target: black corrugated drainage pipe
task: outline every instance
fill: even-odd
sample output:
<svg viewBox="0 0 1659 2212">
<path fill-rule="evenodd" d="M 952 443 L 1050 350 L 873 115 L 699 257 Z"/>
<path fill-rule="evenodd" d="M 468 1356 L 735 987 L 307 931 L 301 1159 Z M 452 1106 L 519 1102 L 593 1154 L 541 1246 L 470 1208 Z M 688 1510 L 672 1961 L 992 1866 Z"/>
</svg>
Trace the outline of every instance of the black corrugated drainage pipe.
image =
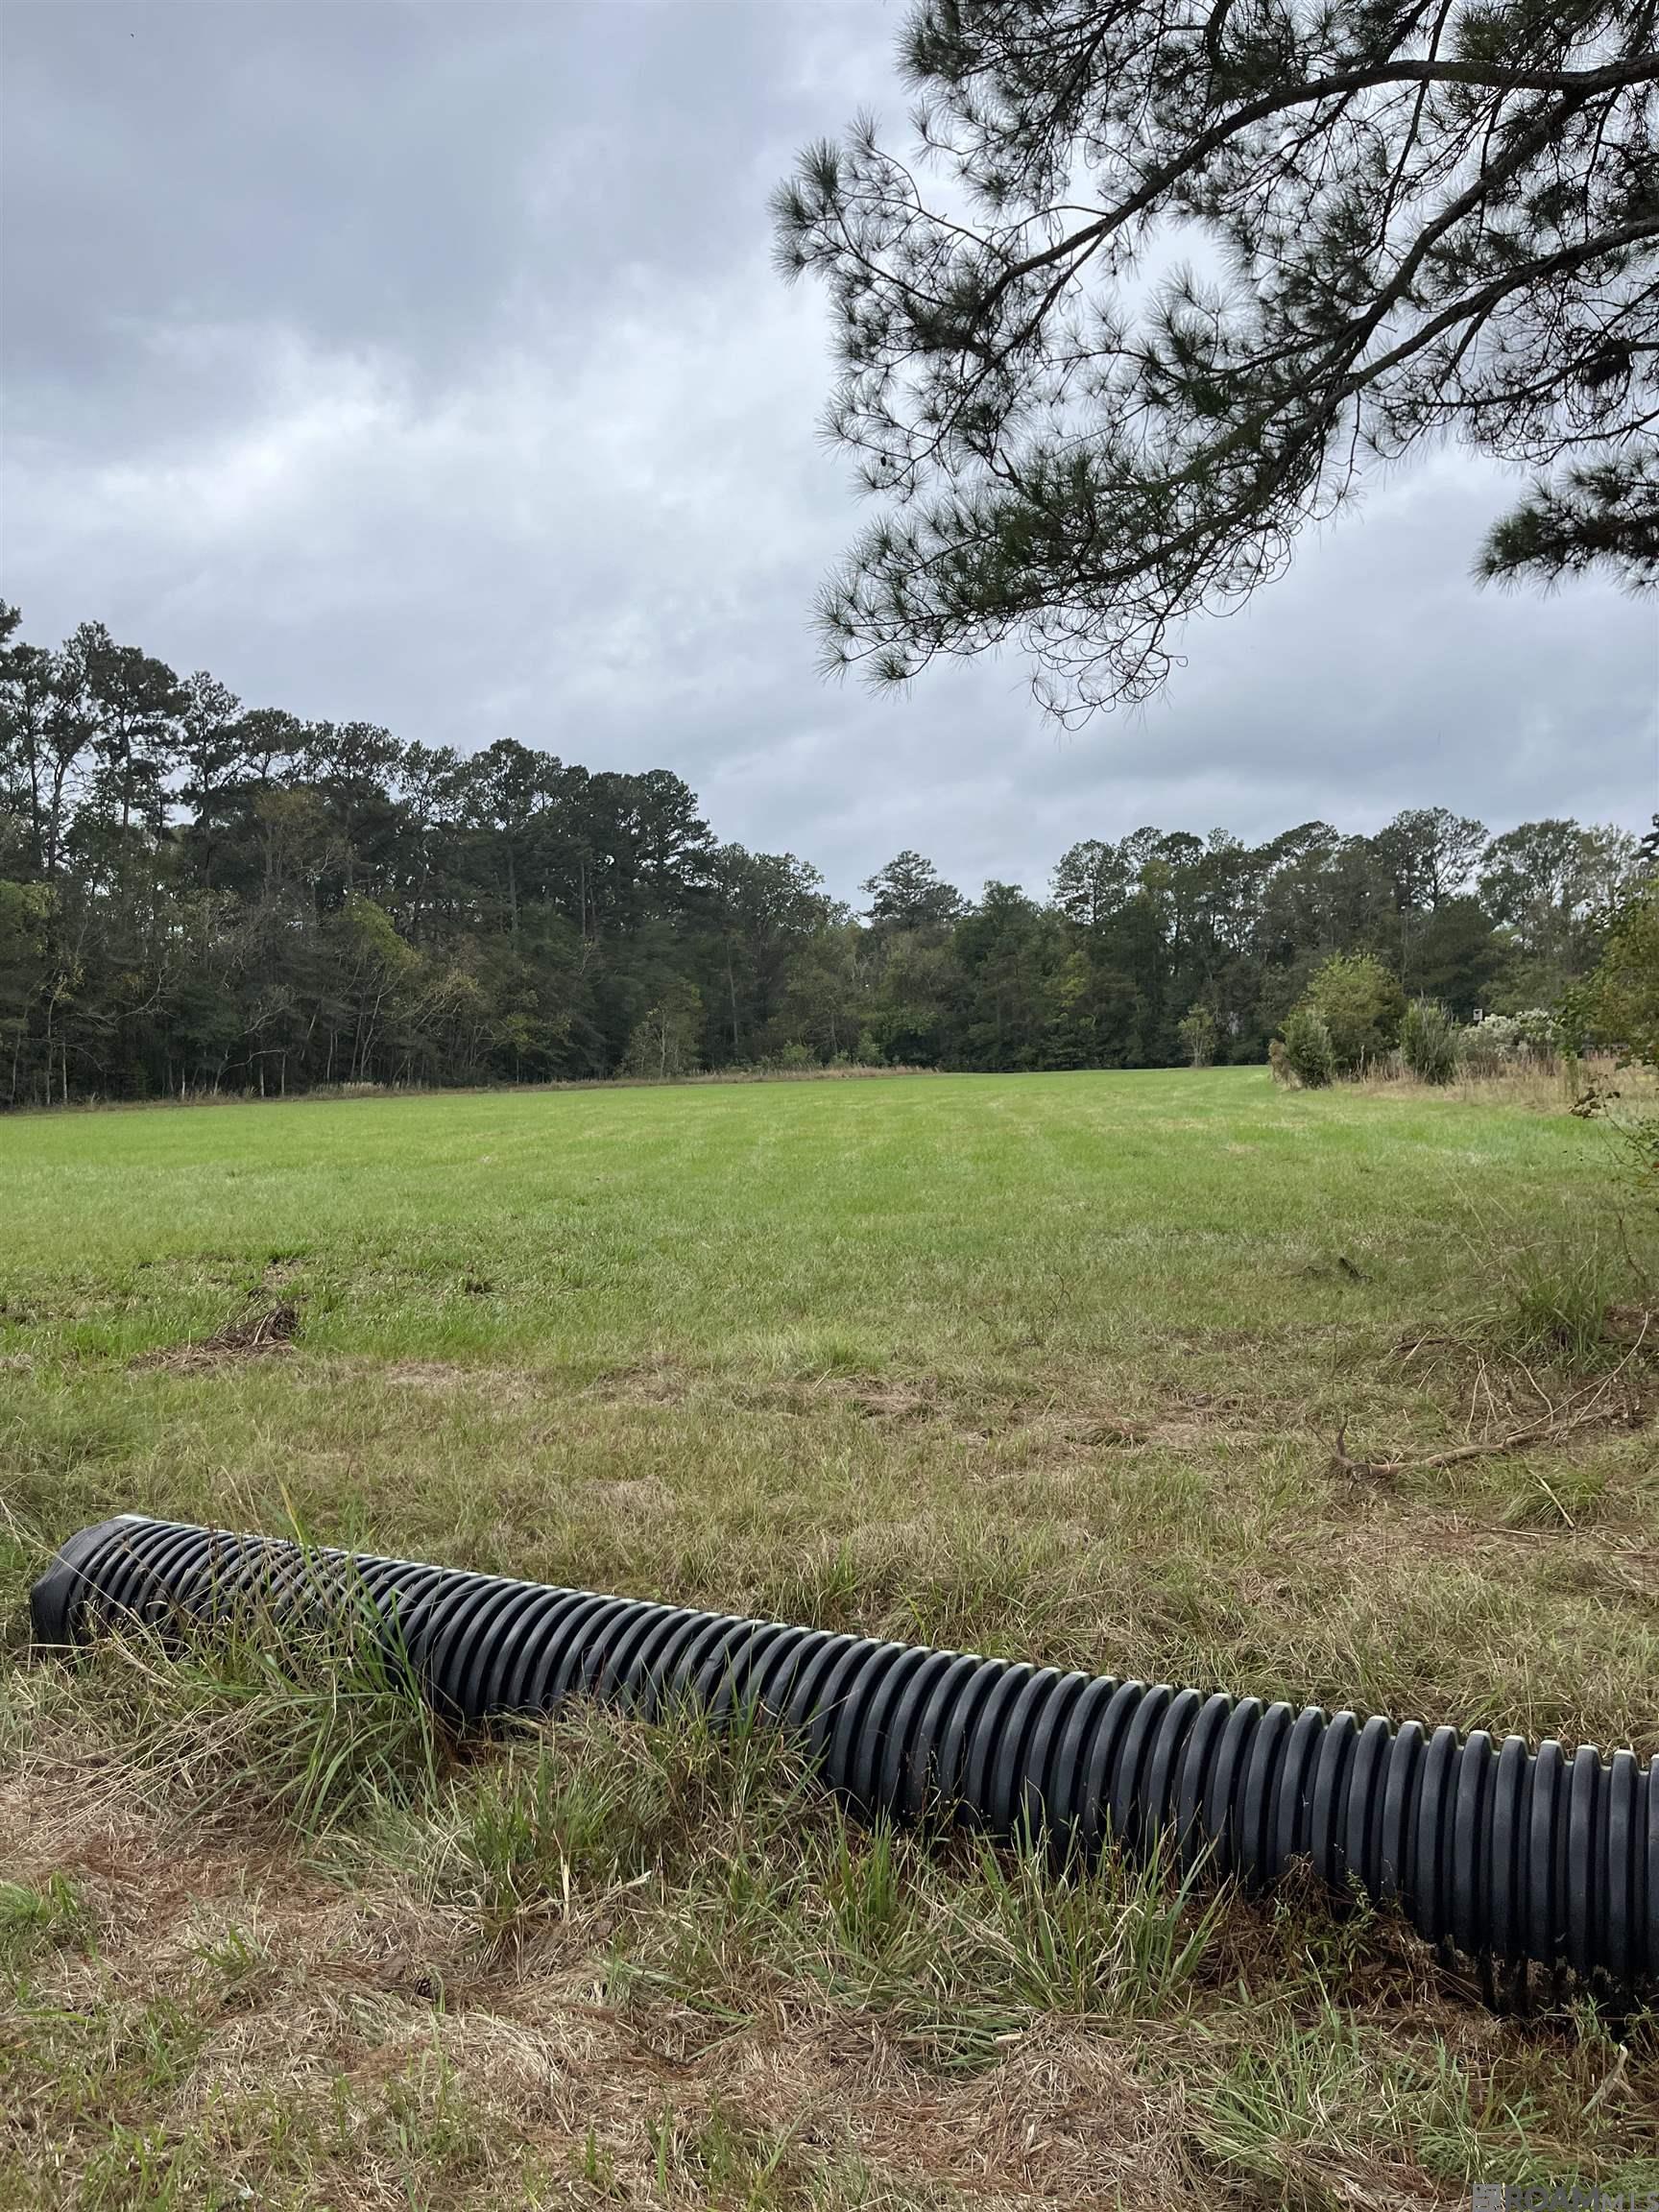
<svg viewBox="0 0 1659 2212">
<path fill-rule="evenodd" d="M 1374 1902 L 1403 1908 L 1423 1936 L 1492 1967 L 1560 1966 L 1630 1994 L 1659 1988 L 1659 1780 L 1629 1751 L 1577 1749 L 1391 1721 L 1031 1666 L 125 1516 L 72 1536 L 31 1594 L 35 1637 L 44 1645 L 74 1645 L 114 1626 L 220 1618 L 234 1607 L 356 1603 L 403 1650 L 438 1708 L 462 1724 L 502 1714 L 540 1714 L 577 1695 L 648 1717 L 679 1702 L 720 1716 L 753 1705 L 803 1739 L 824 1779 L 859 1812 L 906 1818 L 944 1807 L 998 1837 L 1046 1832 L 1055 1849 L 1094 1854 L 1109 1838 L 1132 1855 L 1172 1830 L 1181 1855 L 1259 1890 L 1301 1857 L 1340 1895 L 1356 1883 Z"/>
</svg>

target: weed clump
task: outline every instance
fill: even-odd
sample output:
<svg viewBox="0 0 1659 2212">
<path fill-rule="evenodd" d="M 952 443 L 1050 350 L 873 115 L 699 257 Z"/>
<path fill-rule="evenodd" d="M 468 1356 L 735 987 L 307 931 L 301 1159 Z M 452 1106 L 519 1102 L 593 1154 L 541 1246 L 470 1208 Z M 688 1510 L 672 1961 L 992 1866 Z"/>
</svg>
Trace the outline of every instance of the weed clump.
<svg viewBox="0 0 1659 2212">
<path fill-rule="evenodd" d="M 731 1848 L 791 1849 L 813 1805 L 805 1769 L 775 1729 L 757 1726 L 744 1714 L 724 1729 L 694 1710 L 647 1728 L 595 1706 L 575 1705 L 529 1745 L 519 1742 L 457 1787 L 450 1805 L 459 1877 L 491 1945 L 521 1936 L 532 1922 L 569 1912 L 574 1898 L 653 1877 L 661 1882 L 684 1880 L 709 1853 Z"/>
<path fill-rule="evenodd" d="M 188 1811 L 204 1825 L 239 1825 L 265 1817 L 313 1839 L 390 1806 L 409 1806 L 431 1794 L 450 1755 L 447 1740 L 398 1646 L 365 1599 L 336 1610 L 309 1609 L 279 1619 L 260 1608 L 217 1621 L 133 1627 L 101 1641 L 85 1657 L 81 1697 L 131 1744 L 130 1771 L 143 1793 Z"/>
<path fill-rule="evenodd" d="M 38 1886 L 0 1878 L 0 1974 L 14 1974 L 41 1951 L 84 1940 L 87 1925 L 86 1910 L 77 1887 L 60 1871 Z"/>
<path fill-rule="evenodd" d="M 1558 1368 L 1583 1371 L 1605 1365 L 1630 1349 L 1609 1326 L 1609 1318 L 1629 1287 L 1630 1262 L 1594 1234 L 1521 1245 L 1503 1256 L 1484 1317 L 1484 1335 L 1495 1350 L 1524 1360 L 1543 1361 Z"/>
</svg>

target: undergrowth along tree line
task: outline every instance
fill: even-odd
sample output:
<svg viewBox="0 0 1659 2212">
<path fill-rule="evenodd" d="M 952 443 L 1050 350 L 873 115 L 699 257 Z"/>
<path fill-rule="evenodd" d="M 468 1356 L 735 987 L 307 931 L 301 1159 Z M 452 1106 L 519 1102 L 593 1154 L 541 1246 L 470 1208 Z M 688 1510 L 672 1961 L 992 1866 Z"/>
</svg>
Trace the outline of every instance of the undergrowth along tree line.
<svg viewBox="0 0 1659 2212">
<path fill-rule="evenodd" d="M 1492 1077 L 1524 1063 L 1536 1067 L 1575 1060 L 1591 1046 L 1612 1050 L 1622 1065 L 1659 1068 L 1659 872 L 1638 878 L 1606 918 L 1598 964 L 1589 975 L 1564 992 L 1557 1006 L 1479 1013 L 1463 1023 L 1438 999 L 1421 995 L 1408 1000 L 1387 964 L 1369 952 L 1334 953 L 1321 965 L 1268 1048 L 1275 1073 L 1310 1089 L 1378 1073 L 1407 1073 L 1431 1086 L 1447 1085 L 1463 1073 Z M 1181 1025 L 1195 1066 L 1204 1064 L 1214 1031 L 1200 1008 Z"/>
<path fill-rule="evenodd" d="M 1566 994 L 1558 1008 L 1535 1006 L 1509 1013 L 1479 1012 L 1467 1022 L 1459 1022 L 1438 998 L 1420 996 L 1407 1000 L 1397 976 L 1374 953 L 1334 953 L 1313 974 L 1306 993 L 1286 1017 L 1282 1033 L 1269 1042 L 1269 1056 L 1276 1073 L 1309 1088 L 1382 1073 L 1407 1073 L 1431 1086 L 1447 1085 L 1463 1073 L 1492 1076 L 1524 1063 L 1536 1068 L 1577 1057 L 1592 1041 L 1623 1049 L 1635 1034 L 1616 1017 L 1609 1022 L 1603 979 L 1624 908 L 1616 908 L 1599 964 L 1588 982 Z"/>
<path fill-rule="evenodd" d="M 1369 960 L 1400 1002 L 1432 1000 L 1455 1022 L 1556 1004 L 1594 974 L 1608 930 L 1655 859 L 1622 830 L 1555 819 L 1498 833 L 1442 808 L 1408 809 L 1372 836 L 1306 822 L 1262 844 L 1153 829 L 1074 844 L 1055 865 L 1046 901 L 995 880 L 969 901 L 919 854 L 903 852 L 869 879 L 862 912 L 833 900 L 808 861 L 719 842 L 677 775 L 594 771 L 506 738 L 471 754 L 397 740 L 387 729 L 248 708 L 206 671 L 186 677 L 87 622 L 56 650 L 21 642 L 16 610 L 0 610 L 0 1104 L 230 1091 L 279 1094 L 347 1083 L 472 1084 L 860 1062 L 1007 1070 L 1259 1060 L 1333 960 Z"/>
</svg>

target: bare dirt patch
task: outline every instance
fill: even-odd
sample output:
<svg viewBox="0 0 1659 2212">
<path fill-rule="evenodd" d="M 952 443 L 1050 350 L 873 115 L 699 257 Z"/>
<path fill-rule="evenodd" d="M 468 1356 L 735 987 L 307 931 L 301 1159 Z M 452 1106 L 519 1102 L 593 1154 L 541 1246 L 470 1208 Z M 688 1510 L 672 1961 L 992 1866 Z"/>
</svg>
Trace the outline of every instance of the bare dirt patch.
<svg viewBox="0 0 1659 2212">
<path fill-rule="evenodd" d="M 1628 1345 L 1633 1348 L 1649 1347 L 1659 1351 L 1659 1309 L 1630 1303 L 1608 1305 L 1604 1319 L 1604 1334 L 1610 1341 Z"/>
<path fill-rule="evenodd" d="M 664 1360 L 605 1374 L 583 1394 L 612 1405 L 674 1406 L 704 1392 L 722 1405 L 803 1420 L 843 1409 L 883 1430 L 928 1434 L 971 1448 L 1003 1443 L 1044 1456 L 1085 1460 L 1101 1451 L 1142 1447 L 1205 1452 L 1222 1443 L 1247 1445 L 1270 1441 L 1298 1424 L 1286 1413 L 1284 1426 L 1261 1426 L 1264 1409 L 1232 1394 L 1178 1390 L 1146 1414 L 1089 1402 L 1086 1396 L 1051 1390 L 1043 1394 L 961 1382 L 926 1373 L 811 1372 L 758 1382 L 698 1375 L 675 1362 Z"/>
<path fill-rule="evenodd" d="M 641 1477 L 598 1482 L 589 1486 L 586 1495 L 613 1509 L 628 1514 L 652 1515 L 671 1510 L 674 1503 L 673 1494 L 667 1484 L 656 1477 Z"/>
<path fill-rule="evenodd" d="M 1050 1393 L 957 1390 L 936 1376 L 830 1375 L 791 1382 L 751 1395 L 755 1399 L 799 1414 L 826 1405 L 845 1405 L 862 1417 L 883 1425 L 939 1429 L 967 1444 L 1005 1440 L 1061 1456 L 1090 1456 L 1098 1451 L 1139 1446 L 1201 1449 L 1221 1441 L 1254 1443 L 1273 1433 L 1242 1420 L 1244 1402 L 1231 1395 L 1178 1391 L 1160 1407 L 1142 1414 Z"/>
<path fill-rule="evenodd" d="M 611 1404 L 666 1405 L 680 1402 L 692 1392 L 694 1379 L 688 1370 L 674 1360 L 659 1359 L 606 1372 L 594 1381 L 582 1395 Z"/>
<path fill-rule="evenodd" d="M 442 1397 L 485 1389 L 496 1403 L 522 1404 L 539 1395 L 538 1379 L 533 1373 L 520 1368 L 430 1360 L 409 1359 L 393 1362 L 371 1370 L 385 1383 Z"/>
<path fill-rule="evenodd" d="M 460 1399 L 484 1394 L 492 1406 L 517 1407 L 535 1403 L 548 1391 L 548 1378 L 539 1370 L 511 1365 L 415 1358 L 385 1360 L 359 1355 L 326 1355 L 308 1359 L 304 1379 L 307 1386 L 328 1388 L 346 1380 L 370 1387 L 389 1387 L 436 1400 Z"/>
<path fill-rule="evenodd" d="M 1100 1451 L 1139 1447 L 1194 1452 L 1214 1450 L 1219 1445 L 1259 1445 L 1284 1431 L 1254 1426 L 1239 1417 L 1244 1408 L 1232 1397 L 1212 1398 L 1201 1393 L 1178 1393 L 1166 1409 L 1136 1418 L 1101 1409 L 1046 1409 L 1022 1425 L 1017 1434 L 1043 1455 L 1060 1457 L 1091 1457 Z"/>
<path fill-rule="evenodd" d="M 929 1375 L 822 1373 L 795 1377 L 745 1390 L 745 1403 L 792 1414 L 808 1415 L 825 1407 L 843 1407 L 864 1419 L 883 1425 L 947 1427 L 959 1434 L 981 1438 L 990 1432 L 982 1407 L 952 1394 L 939 1378 Z"/>
</svg>

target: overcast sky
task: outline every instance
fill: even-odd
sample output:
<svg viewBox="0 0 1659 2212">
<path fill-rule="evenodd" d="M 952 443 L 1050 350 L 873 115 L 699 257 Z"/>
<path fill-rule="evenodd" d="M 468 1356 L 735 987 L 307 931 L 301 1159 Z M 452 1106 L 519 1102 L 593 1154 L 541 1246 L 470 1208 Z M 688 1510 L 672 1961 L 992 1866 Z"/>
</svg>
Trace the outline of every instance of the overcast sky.
<svg viewBox="0 0 1659 2212">
<path fill-rule="evenodd" d="M 813 859 L 843 895 L 902 845 L 920 847 L 968 889 L 996 875 L 1038 889 L 1069 842 L 1143 824 L 1259 836 L 1313 816 L 1366 830 L 1406 805 L 1445 804 L 1500 826 L 1551 812 L 1642 824 L 1659 803 L 1659 626 L 1654 610 L 1595 584 L 1544 599 L 1477 591 L 1468 563 L 1503 487 L 1450 455 L 1378 487 L 1243 615 L 1189 630 L 1186 665 L 1155 707 L 1062 734 L 1031 705 L 1018 658 L 932 672 L 902 698 L 820 682 L 807 613 L 814 586 L 859 517 L 845 466 L 815 436 L 829 367 L 823 297 L 771 274 L 765 198 L 800 145 L 871 106 L 904 140 L 904 101 L 889 63 L 896 11 L 803 1 L 400 6 L 396 0 L 98 6 L 10 0 L 4 11 L 2 589 L 43 643 L 91 615 L 185 670 L 207 665 L 246 699 L 469 749 L 505 734 L 598 767 L 670 766 L 695 786 L 719 835 Z"/>
</svg>

